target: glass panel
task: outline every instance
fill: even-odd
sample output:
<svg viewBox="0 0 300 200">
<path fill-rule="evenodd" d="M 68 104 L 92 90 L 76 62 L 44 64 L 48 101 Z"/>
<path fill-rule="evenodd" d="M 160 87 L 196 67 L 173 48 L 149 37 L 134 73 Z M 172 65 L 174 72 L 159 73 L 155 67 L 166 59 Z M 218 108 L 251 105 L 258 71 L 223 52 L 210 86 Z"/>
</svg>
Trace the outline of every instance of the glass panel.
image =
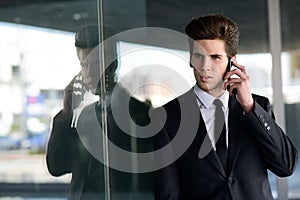
<svg viewBox="0 0 300 200">
<path fill-rule="evenodd" d="M 1 94 L 0 117 L 0 199 L 9 199 L 13 198 L 22 199 L 66 199 L 71 177 L 69 168 L 62 172 L 52 171 L 52 176 L 47 168 L 46 157 L 46 147 L 52 127 L 52 119 L 63 107 L 64 90 L 81 68 L 76 52 L 75 44 L 75 31 L 85 24 L 97 24 L 97 5 L 95 0 L 75 1 L 35 1 L 0 1 L 0 30 L 1 34 L 0 45 L 1 58 L 0 65 L 0 90 Z M 55 160 L 60 165 L 71 165 L 69 158 L 73 155 L 65 155 L 64 160 Z M 64 148 L 68 148 L 67 143 L 74 136 L 70 136 L 65 140 L 61 138 L 60 144 L 65 144 Z M 69 134 L 68 131 L 62 130 L 58 134 Z"/>
<path fill-rule="evenodd" d="M 0 88 L 3 98 L 0 106 L 1 116 L 1 157 L 0 182 L 4 185 L 9 183 L 6 195 L 12 195 L 11 191 L 16 191 L 15 196 L 33 192 L 34 187 L 38 187 L 42 184 L 57 183 L 58 185 L 62 184 L 59 190 L 65 190 L 65 183 L 69 182 L 69 176 L 67 175 L 57 178 L 51 177 L 48 172 L 45 165 L 44 154 L 50 127 L 50 118 L 60 109 L 62 102 L 63 88 L 66 84 L 67 79 L 72 79 L 72 74 L 77 73 L 80 67 L 77 60 L 74 46 L 74 34 L 69 32 L 10 23 L 1 23 L 0 26 L 2 36 L 7 39 L 1 41 L 0 52 L 4 55 L 0 62 L 1 79 Z M 28 185 L 27 189 L 21 185 Z"/>
<path fill-rule="evenodd" d="M 144 30 L 148 34 L 142 33 L 137 37 L 132 36 L 122 38 L 126 33 L 137 31 L 135 28 L 155 27 L 162 28 L 172 31 L 179 35 L 184 33 L 184 27 L 191 18 L 203 14 L 221 12 L 233 19 L 239 25 L 241 33 L 240 45 L 237 60 L 247 67 L 252 83 L 253 92 L 269 97 L 271 101 L 273 92 L 271 82 L 272 59 L 269 52 L 268 35 L 267 6 L 266 1 L 250 1 L 246 2 L 218 1 L 197 0 L 181 1 L 168 0 L 132 1 L 108 0 L 104 2 L 104 14 L 103 18 L 106 23 L 111 24 L 122 40 L 118 43 L 119 57 L 120 63 L 118 73 L 118 82 L 130 91 L 132 95 L 143 101 L 150 100 L 154 107 L 159 106 L 188 90 L 195 83 L 192 72 L 189 66 L 189 57 L 185 40 L 176 40 L 172 39 L 173 34 L 160 35 L 162 39 L 158 41 L 156 36 L 151 37 L 150 30 Z M 178 66 L 180 76 L 187 85 L 181 92 L 177 92 L 176 88 L 172 84 L 173 81 L 178 82 L 178 76 L 174 75 L 170 75 L 171 70 L 173 73 Z M 165 53 L 171 50 L 175 54 L 179 52 L 183 57 L 183 62 L 172 63 L 173 60 L 168 58 Z M 276 186 L 276 177 L 269 171 L 273 195 L 276 197 L 277 193 Z M 130 193 L 134 192 L 133 187 L 125 190 Z M 118 192 L 112 192 L 113 195 L 118 195 Z M 145 35 L 147 35 L 148 40 L 144 39 Z M 158 52 L 158 57 L 153 55 Z M 142 182 L 136 182 L 137 186 Z M 164 72 L 165 67 L 169 69 Z"/>
<path fill-rule="evenodd" d="M 299 29 L 297 25 L 297 20 L 300 16 L 299 13 L 300 9 L 299 6 L 298 1 L 292 0 L 281 1 L 281 18 L 282 36 L 282 40 L 283 52 L 281 57 L 282 59 L 282 70 L 283 86 L 285 106 L 286 123 L 286 127 L 287 133 L 291 138 L 298 149 L 299 149 L 300 145 L 300 139 L 299 132 L 300 128 L 299 123 L 300 115 L 299 117 L 300 107 L 300 67 L 299 69 L 300 63 L 300 46 L 298 41 L 299 39 Z M 300 174 L 299 163 L 295 172 L 288 180 L 288 195 L 289 199 L 300 199 L 300 180 L 299 178 Z"/>
</svg>

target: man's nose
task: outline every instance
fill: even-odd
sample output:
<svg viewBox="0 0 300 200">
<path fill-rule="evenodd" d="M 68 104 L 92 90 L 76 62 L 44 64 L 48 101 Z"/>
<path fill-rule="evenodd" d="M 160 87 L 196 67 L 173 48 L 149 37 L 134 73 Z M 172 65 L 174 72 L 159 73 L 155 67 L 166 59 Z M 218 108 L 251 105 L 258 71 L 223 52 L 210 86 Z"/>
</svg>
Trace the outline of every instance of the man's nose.
<svg viewBox="0 0 300 200">
<path fill-rule="evenodd" d="M 202 71 L 210 71 L 211 68 L 213 63 L 211 59 L 208 57 L 203 57 L 200 62 L 199 64 L 199 68 L 198 69 Z"/>
</svg>

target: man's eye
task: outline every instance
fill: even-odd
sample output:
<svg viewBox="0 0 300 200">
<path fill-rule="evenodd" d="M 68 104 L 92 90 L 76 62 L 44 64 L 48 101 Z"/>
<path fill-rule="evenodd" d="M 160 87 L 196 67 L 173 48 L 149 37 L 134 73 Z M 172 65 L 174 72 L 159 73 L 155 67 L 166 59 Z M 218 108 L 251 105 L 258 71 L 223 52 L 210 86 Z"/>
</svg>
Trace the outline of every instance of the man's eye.
<svg viewBox="0 0 300 200">
<path fill-rule="evenodd" d="M 194 54 L 194 58 L 203 59 L 204 56 L 200 54 Z"/>
<path fill-rule="evenodd" d="M 210 57 L 214 60 L 221 59 L 221 57 L 217 55 L 215 55 Z"/>
</svg>

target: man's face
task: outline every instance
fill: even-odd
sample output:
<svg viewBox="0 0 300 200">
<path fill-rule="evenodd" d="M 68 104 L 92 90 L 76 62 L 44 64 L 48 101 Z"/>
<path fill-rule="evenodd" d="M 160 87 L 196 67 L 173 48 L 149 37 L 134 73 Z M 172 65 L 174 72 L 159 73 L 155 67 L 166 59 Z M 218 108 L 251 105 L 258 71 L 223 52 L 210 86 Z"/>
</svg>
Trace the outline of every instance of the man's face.
<svg viewBox="0 0 300 200">
<path fill-rule="evenodd" d="M 194 42 L 193 52 L 191 56 L 191 64 L 193 67 L 194 73 L 195 79 L 196 77 L 197 84 L 200 88 L 215 97 L 219 97 L 224 91 L 223 86 L 224 88 L 224 82 L 223 77 L 225 73 L 228 62 L 228 58 L 225 49 L 225 41 L 216 39 L 214 40 L 208 40 L 198 40 Z"/>
<path fill-rule="evenodd" d="M 91 92 L 94 94 L 95 94 L 97 89 L 98 83 L 100 79 L 100 72 L 99 61 L 98 56 L 88 56 L 92 49 L 90 48 L 85 49 L 77 48 L 77 55 L 79 59 L 82 70 L 81 71 L 83 79 L 83 81 Z"/>
<path fill-rule="evenodd" d="M 100 93 L 99 83 L 101 78 L 105 78 L 105 82 L 106 90 L 107 90 L 111 91 L 113 88 L 115 84 L 114 80 L 116 68 L 117 68 L 117 63 L 113 62 L 109 64 L 111 65 L 105 66 L 105 72 L 103 73 L 100 72 L 100 68 L 99 55 L 99 49 L 98 47 L 93 49 L 89 48 L 85 49 L 77 48 L 77 53 L 81 66 L 81 72 L 83 79 L 83 81 L 88 89 L 94 94 L 99 95 Z"/>
</svg>

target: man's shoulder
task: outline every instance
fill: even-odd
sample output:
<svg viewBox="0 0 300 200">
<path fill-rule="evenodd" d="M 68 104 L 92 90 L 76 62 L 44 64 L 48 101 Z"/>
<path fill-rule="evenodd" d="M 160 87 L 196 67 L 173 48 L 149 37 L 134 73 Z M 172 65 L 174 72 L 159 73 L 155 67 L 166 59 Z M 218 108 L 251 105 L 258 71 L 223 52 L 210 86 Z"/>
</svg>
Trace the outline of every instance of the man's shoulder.
<svg viewBox="0 0 300 200">
<path fill-rule="evenodd" d="M 252 93 L 253 98 L 258 99 L 265 99 L 263 100 L 269 99 L 267 97 L 254 93 Z"/>
<path fill-rule="evenodd" d="M 78 121 L 82 120 L 86 121 L 87 120 L 91 120 L 91 118 L 95 118 L 96 115 L 97 117 L 97 109 L 98 101 L 96 102 L 92 102 L 94 103 L 89 104 L 82 108 L 81 112 L 80 110 L 79 112 L 77 118 L 78 116 Z"/>
<path fill-rule="evenodd" d="M 97 107 L 98 103 L 98 101 L 91 103 L 87 105 L 84 107 L 82 112 L 86 112 L 95 111 Z"/>
<path fill-rule="evenodd" d="M 149 110 L 150 112 L 151 106 L 150 104 L 139 100 L 134 97 L 130 97 L 129 108 L 129 112 L 133 120 L 137 123 L 142 125 L 146 125 L 146 124 L 150 123 Z"/>
<path fill-rule="evenodd" d="M 165 104 L 162 106 L 166 108 L 177 107 L 183 105 L 196 105 L 196 96 L 193 90 L 194 89 L 191 89 L 189 90 L 175 98 L 171 100 Z"/>
</svg>

